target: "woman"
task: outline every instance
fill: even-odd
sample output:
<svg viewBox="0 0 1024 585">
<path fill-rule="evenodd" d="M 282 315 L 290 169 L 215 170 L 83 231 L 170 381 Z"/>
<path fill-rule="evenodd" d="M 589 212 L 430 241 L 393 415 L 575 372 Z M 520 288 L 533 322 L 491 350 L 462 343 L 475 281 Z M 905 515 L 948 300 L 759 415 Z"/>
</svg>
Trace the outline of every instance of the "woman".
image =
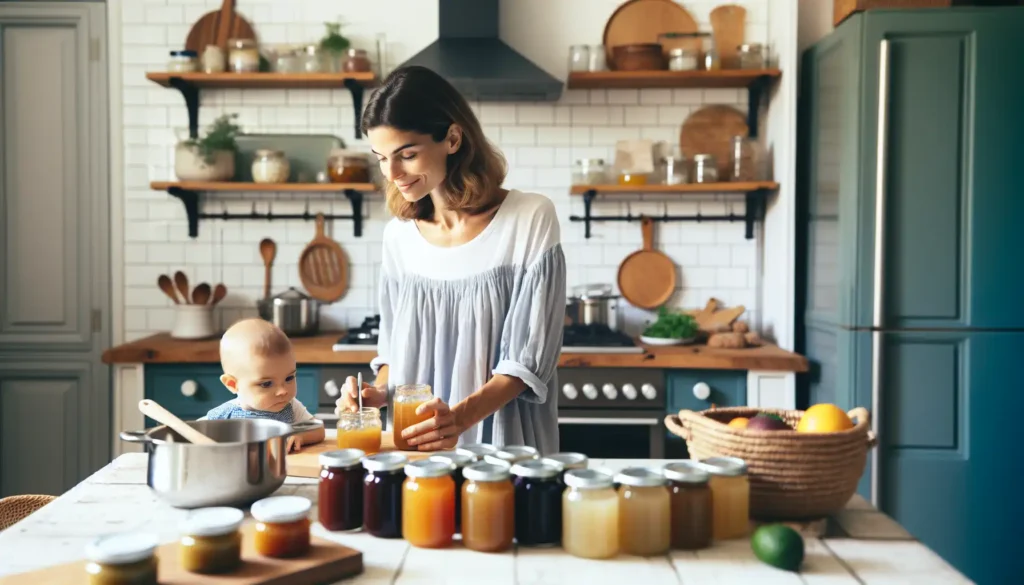
<svg viewBox="0 0 1024 585">
<path fill-rule="evenodd" d="M 406 429 L 402 436 L 419 450 L 449 449 L 461 443 L 528 444 L 545 453 L 558 451 L 556 368 L 561 346 L 565 307 L 565 265 L 555 207 L 545 196 L 501 188 L 506 172 L 504 157 L 488 142 L 467 102 L 449 83 L 426 67 L 406 67 L 394 71 L 367 103 L 361 125 L 387 181 L 386 204 L 394 217 L 384 229 L 380 282 L 380 326 L 377 357 L 370 364 L 378 378 L 362 388 L 363 406 L 387 406 L 398 384 L 429 383 L 435 398 L 421 406 L 417 414 L 432 413 L 432 418 Z M 349 378 L 337 407 L 354 410 L 357 398 L 354 379 Z"/>
</svg>

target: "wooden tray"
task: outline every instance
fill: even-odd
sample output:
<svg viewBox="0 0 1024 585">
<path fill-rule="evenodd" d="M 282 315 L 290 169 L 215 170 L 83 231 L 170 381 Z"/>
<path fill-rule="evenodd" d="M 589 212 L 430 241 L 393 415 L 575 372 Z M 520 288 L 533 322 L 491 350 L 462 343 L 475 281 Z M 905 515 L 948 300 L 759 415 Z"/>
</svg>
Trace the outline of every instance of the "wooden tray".
<svg viewBox="0 0 1024 585">
<path fill-rule="evenodd" d="M 321 583 L 332 583 L 363 572 L 362 552 L 316 537 L 311 537 L 312 546 L 308 556 L 292 559 L 274 559 L 261 556 L 255 551 L 253 537 L 256 525 L 251 522 L 243 525 L 242 566 L 233 573 L 217 575 L 202 575 L 186 571 L 178 565 L 178 541 L 162 545 L 157 549 L 158 563 L 158 581 L 160 585 L 218 585 L 222 584 L 241 585 L 315 585 Z M 85 566 L 88 562 L 83 560 L 26 573 L 0 578 L 0 585 L 81 585 L 86 582 Z"/>
<path fill-rule="evenodd" d="M 335 437 L 328 437 L 323 442 L 303 449 L 296 453 L 287 454 L 287 475 L 297 477 L 318 478 L 320 473 L 319 455 L 325 452 L 338 449 Z M 381 452 L 390 451 L 397 451 L 406 455 L 410 461 L 424 459 L 435 453 L 430 451 L 400 451 L 395 448 L 391 431 L 382 431 Z"/>
</svg>

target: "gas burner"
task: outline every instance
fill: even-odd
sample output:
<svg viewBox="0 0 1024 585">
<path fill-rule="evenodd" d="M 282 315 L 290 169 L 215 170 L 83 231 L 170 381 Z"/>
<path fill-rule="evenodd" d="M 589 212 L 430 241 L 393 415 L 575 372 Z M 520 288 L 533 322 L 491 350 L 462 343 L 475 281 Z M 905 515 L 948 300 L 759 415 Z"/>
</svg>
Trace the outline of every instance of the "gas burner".
<svg viewBox="0 0 1024 585">
<path fill-rule="evenodd" d="M 361 326 L 357 328 L 349 329 L 346 334 L 340 338 L 332 348 L 335 351 L 341 351 L 355 349 L 365 349 L 371 346 L 375 347 L 378 342 L 378 338 L 380 319 L 379 315 L 365 318 Z"/>
<path fill-rule="evenodd" d="M 596 324 L 592 325 L 574 325 L 566 326 L 563 331 L 563 352 L 570 351 L 576 353 L 642 353 L 643 349 L 637 345 L 633 339 L 626 334 L 612 330 L 606 325 Z"/>
</svg>

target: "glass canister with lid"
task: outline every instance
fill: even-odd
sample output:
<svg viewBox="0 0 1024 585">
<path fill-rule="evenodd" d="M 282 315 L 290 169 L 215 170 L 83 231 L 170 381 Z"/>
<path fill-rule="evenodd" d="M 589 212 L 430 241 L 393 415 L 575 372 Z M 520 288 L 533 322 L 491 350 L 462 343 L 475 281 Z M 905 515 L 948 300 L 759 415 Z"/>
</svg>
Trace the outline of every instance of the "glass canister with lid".
<svg viewBox="0 0 1024 585">
<path fill-rule="evenodd" d="M 743 69 L 751 70 L 765 68 L 766 62 L 764 54 L 763 45 L 759 43 L 740 44 L 737 48 L 737 52 L 738 68 Z"/>
<path fill-rule="evenodd" d="M 245 73 L 258 72 L 260 68 L 260 56 L 257 43 L 254 39 L 230 39 L 228 42 L 228 70 L 237 73 Z"/>
<path fill-rule="evenodd" d="M 566 472 L 564 481 L 567 487 L 563 494 L 563 521 L 562 544 L 566 551 L 577 557 L 599 559 L 608 558 L 617 554 L 619 550 L 619 498 L 613 485 L 613 476 L 600 470 L 580 469 L 573 469 Z"/>
<path fill-rule="evenodd" d="M 620 528 L 619 526 L 620 549 L 627 554 L 646 556 L 661 554 L 667 551 L 670 545 L 670 497 L 666 485 L 666 479 L 659 470 L 642 467 L 632 467 L 621 470 L 615 477 L 615 481 L 620 486 L 618 490 Z"/>
<path fill-rule="evenodd" d="M 342 66 L 343 71 L 348 72 L 371 72 L 372 66 L 366 50 L 357 48 L 349 48 L 346 52 L 346 56 Z"/>
<path fill-rule="evenodd" d="M 702 461 L 703 467 L 708 473 L 712 499 L 712 518 L 713 522 L 712 537 L 716 540 L 734 539 L 746 536 L 749 530 L 750 486 L 746 463 L 742 459 L 731 457 L 712 457 Z"/>
<path fill-rule="evenodd" d="M 691 170 L 689 176 L 692 183 L 713 183 L 719 181 L 719 176 L 717 162 L 714 156 L 710 154 L 696 154 L 692 157 Z"/>
<path fill-rule="evenodd" d="M 767 167 L 767 162 L 763 148 L 757 139 L 744 136 L 733 136 L 731 145 L 729 167 L 729 181 L 758 181 L 767 180 L 768 176 Z"/>
<path fill-rule="evenodd" d="M 510 467 L 506 464 L 479 462 L 468 465 L 463 471 L 465 478 L 461 496 L 462 536 L 463 545 L 472 550 L 483 552 L 499 552 L 509 549 L 512 545 L 515 534 L 515 524 L 514 507 L 515 491 L 511 481 Z"/>
<path fill-rule="evenodd" d="M 318 520 L 329 531 L 351 531 L 361 529 L 363 522 L 363 485 L 365 473 L 362 464 L 362 458 L 366 455 L 361 449 L 349 448 L 322 453 L 319 457 L 319 463 L 321 467 L 318 489 Z"/>
<path fill-rule="evenodd" d="M 686 460 L 666 464 L 662 471 L 669 484 L 671 515 L 671 548 L 682 550 L 694 550 L 709 547 L 712 537 L 712 496 L 709 484 L 709 475 L 698 462 Z"/>
<path fill-rule="evenodd" d="M 196 51 L 188 50 L 173 50 L 169 52 L 169 60 L 167 66 L 168 72 L 180 73 L 189 72 L 194 72 L 198 70 L 198 55 Z"/>
<path fill-rule="evenodd" d="M 579 185 L 601 185 L 608 182 L 608 169 L 603 158 L 582 158 L 575 161 L 572 174 L 572 183 Z"/>
<path fill-rule="evenodd" d="M 366 183 L 370 181 L 369 162 L 366 155 L 362 153 L 343 149 L 332 149 L 327 159 L 327 169 L 332 183 Z"/>
<path fill-rule="evenodd" d="M 699 52 L 694 49 L 682 47 L 670 48 L 669 55 L 668 66 L 670 71 L 686 71 L 697 70 L 699 66 Z"/>
<path fill-rule="evenodd" d="M 255 183 L 268 184 L 287 183 L 290 175 L 290 162 L 283 151 L 271 149 L 259 149 L 255 151 L 251 169 L 252 176 Z"/>
</svg>

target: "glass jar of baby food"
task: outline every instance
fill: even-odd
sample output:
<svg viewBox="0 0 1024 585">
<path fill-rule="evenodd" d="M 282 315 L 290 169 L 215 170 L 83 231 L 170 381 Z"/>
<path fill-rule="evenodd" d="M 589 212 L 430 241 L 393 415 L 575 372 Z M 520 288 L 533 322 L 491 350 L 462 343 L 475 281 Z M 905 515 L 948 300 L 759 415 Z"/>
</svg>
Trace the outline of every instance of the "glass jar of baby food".
<svg viewBox="0 0 1024 585">
<path fill-rule="evenodd" d="M 617 555 L 619 548 L 619 498 L 613 486 L 613 476 L 597 470 L 583 469 L 574 469 L 566 472 L 564 481 L 567 487 L 562 497 L 563 517 L 562 546 L 566 551 L 577 557 L 599 559 L 607 558 Z"/>
<path fill-rule="evenodd" d="M 360 449 L 349 448 L 323 453 L 318 457 L 321 468 L 318 489 L 318 520 L 329 531 L 349 531 L 361 529 L 363 522 L 363 484 L 365 472 L 362 466 L 362 460 L 366 453 Z"/>
<path fill-rule="evenodd" d="M 87 563 L 85 567 L 88 585 L 156 585 L 158 561 L 155 555 L 155 550 L 158 544 L 156 535 L 146 533 L 118 533 L 101 537 L 95 540 L 86 547 Z"/>
<path fill-rule="evenodd" d="M 709 486 L 711 491 L 713 528 L 712 537 L 716 540 L 721 540 L 745 537 L 749 529 L 749 514 L 750 486 L 746 464 L 742 459 L 730 457 L 713 457 L 703 461 L 703 467 L 709 474 Z"/>
<path fill-rule="evenodd" d="M 274 558 L 291 558 L 301 556 L 307 553 L 310 547 L 310 524 L 309 514 L 311 507 L 311 501 L 301 496 L 273 496 L 255 502 L 250 509 L 251 516 L 256 520 L 254 542 L 256 552 L 261 555 Z"/>
<path fill-rule="evenodd" d="M 393 419 L 394 423 L 393 438 L 396 448 L 400 450 L 409 450 L 413 447 L 401 435 L 405 429 L 433 417 L 433 412 L 429 411 L 421 414 L 417 414 L 417 408 L 422 404 L 432 399 L 433 395 L 431 386 L 427 384 L 405 384 L 397 387 L 394 399 L 394 408 Z"/>
<path fill-rule="evenodd" d="M 391 451 L 368 456 L 363 459 L 363 466 L 366 471 L 363 493 L 363 526 L 371 535 L 382 538 L 402 538 L 403 495 L 402 490 L 405 477 L 403 471 L 408 459 L 402 454 Z"/>
<path fill-rule="evenodd" d="M 264 184 L 287 183 L 290 173 L 290 165 L 288 159 L 283 151 L 270 149 L 257 149 L 251 167 L 253 182 Z"/>
<path fill-rule="evenodd" d="M 563 487 L 560 480 L 561 466 L 553 461 L 531 459 L 512 465 L 511 472 L 514 477 L 515 499 L 514 507 L 515 521 L 515 535 L 517 543 L 522 546 L 554 546 L 559 543 L 562 535 L 562 495 Z"/>
<path fill-rule="evenodd" d="M 348 411 L 342 411 L 339 416 L 336 441 L 338 449 L 358 449 L 367 454 L 375 454 L 380 450 L 381 444 L 382 423 L 379 408 L 364 407 L 356 412 Z"/>
<path fill-rule="evenodd" d="M 498 451 L 497 447 L 488 443 L 467 443 L 457 450 L 474 455 L 474 461 L 482 461 L 486 455 L 492 454 Z"/>
<path fill-rule="evenodd" d="M 260 54 L 255 40 L 251 39 L 230 39 L 228 42 L 228 67 L 229 71 L 237 73 L 243 73 L 258 72 L 260 67 Z"/>
<path fill-rule="evenodd" d="M 660 471 L 641 467 L 631 467 L 623 470 L 615 476 L 615 480 L 620 486 L 618 491 L 620 528 L 620 549 L 627 554 L 646 556 L 662 554 L 668 550 L 670 545 L 670 495 L 665 486 L 666 480 Z"/>
<path fill-rule="evenodd" d="M 510 469 L 507 464 L 497 463 L 477 462 L 466 467 L 463 471 L 466 480 L 461 493 L 462 544 L 471 550 L 482 552 L 500 552 L 511 548 L 515 534 L 515 520 L 514 509 L 515 491 L 510 478 Z"/>
<path fill-rule="evenodd" d="M 493 463 L 512 465 L 521 462 L 540 458 L 539 452 L 536 448 L 525 445 L 505 445 L 493 453 L 488 454 L 484 456 L 484 460 Z"/>
<path fill-rule="evenodd" d="M 228 507 L 212 507 L 193 511 L 182 523 L 180 528 L 181 536 L 179 543 L 179 565 L 186 571 L 203 574 L 214 574 L 232 571 L 241 564 L 241 535 L 239 530 L 245 514 L 239 509 Z"/>
<path fill-rule="evenodd" d="M 667 464 L 663 469 L 663 474 L 669 482 L 671 517 L 671 545 L 673 549 L 692 550 L 705 548 L 710 545 L 712 537 L 712 496 L 709 484 L 709 474 L 695 461 L 680 461 Z"/>
<path fill-rule="evenodd" d="M 459 449 L 452 451 L 439 452 L 431 456 L 430 459 L 445 462 L 453 466 L 452 477 L 455 483 L 455 532 L 459 533 L 461 529 L 461 492 L 465 479 L 463 473 L 465 467 L 476 461 L 475 454 Z"/>
<path fill-rule="evenodd" d="M 451 545 L 455 529 L 455 484 L 451 474 L 454 468 L 452 463 L 442 460 L 428 459 L 410 462 L 404 468 L 406 478 L 403 483 L 402 504 L 402 534 L 404 539 L 414 546 L 425 548 L 444 548 Z"/>
</svg>

